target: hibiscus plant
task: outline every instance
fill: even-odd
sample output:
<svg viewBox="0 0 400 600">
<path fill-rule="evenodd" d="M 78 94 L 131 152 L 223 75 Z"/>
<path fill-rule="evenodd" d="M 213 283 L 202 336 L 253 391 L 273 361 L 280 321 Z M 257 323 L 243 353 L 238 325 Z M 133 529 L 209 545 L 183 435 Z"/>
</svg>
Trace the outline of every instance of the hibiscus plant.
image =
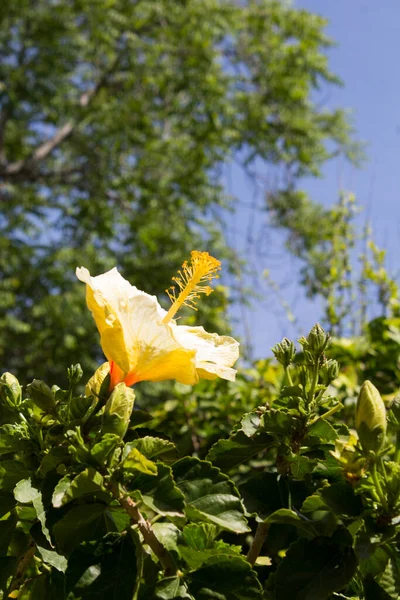
<svg viewBox="0 0 400 600">
<path fill-rule="evenodd" d="M 101 345 L 107 360 L 88 380 L 78 364 L 67 369 L 69 385 L 65 390 L 36 379 L 23 390 L 14 375 L 5 372 L 0 380 L 0 598 L 63 600 L 115 599 L 122 600 L 320 600 L 349 599 L 381 600 L 398 598 L 400 586 L 399 531 L 400 513 L 400 403 L 393 398 L 385 404 L 372 382 L 364 381 L 354 407 L 342 385 L 338 362 L 329 356 L 330 336 L 318 324 L 298 344 L 286 339 L 272 348 L 276 362 L 262 361 L 250 369 L 242 369 L 235 382 L 235 366 L 240 347 L 233 338 L 178 324 L 175 315 L 182 305 L 194 307 L 200 294 L 208 295 L 221 263 L 204 252 L 193 252 L 190 262 L 184 263 L 169 293 L 172 303 L 170 310 L 162 309 L 156 298 L 131 286 L 115 269 L 93 278 L 85 268 L 77 269 L 77 277 L 86 283 L 87 301 L 99 331 Z M 144 404 L 140 386 L 171 379 L 181 385 L 172 401 L 179 422 Z M 181 409 L 191 399 L 192 409 Z M 186 445 L 185 431 L 193 443 Z"/>
</svg>

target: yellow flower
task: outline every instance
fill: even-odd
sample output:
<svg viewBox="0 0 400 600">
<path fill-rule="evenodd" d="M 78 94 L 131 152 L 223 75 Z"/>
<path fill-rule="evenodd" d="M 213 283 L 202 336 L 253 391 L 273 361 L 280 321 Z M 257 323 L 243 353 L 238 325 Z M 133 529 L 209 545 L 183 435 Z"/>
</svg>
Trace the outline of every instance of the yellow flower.
<svg viewBox="0 0 400 600">
<path fill-rule="evenodd" d="M 179 295 L 173 289 L 167 292 L 173 303 L 168 313 L 159 305 L 157 298 L 139 290 L 122 277 L 116 268 L 93 278 L 84 266 L 76 270 L 77 277 L 86 284 L 86 298 L 100 334 L 102 349 L 110 364 L 111 389 L 121 381 L 129 386 L 143 380 L 154 381 L 173 379 L 185 384 L 194 384 L 201 378 L 214 379 L 218 377 L 234 381 L 236 371 L 231 368 L 239 357 L 238 342 L 231 337 L 208 333 L 201 327 L 188 327 L 176 324 L 173 318 L 179 308 L 184 304 L 195 308 L 194 304 L 200 293 L 208 294 L 212 291 L 208 284 L 220 268 L 220 263 L 206 252 L 193 251 L 190 264 L 185 262 L 174 281 L 178 287 Z"/>
</svg>

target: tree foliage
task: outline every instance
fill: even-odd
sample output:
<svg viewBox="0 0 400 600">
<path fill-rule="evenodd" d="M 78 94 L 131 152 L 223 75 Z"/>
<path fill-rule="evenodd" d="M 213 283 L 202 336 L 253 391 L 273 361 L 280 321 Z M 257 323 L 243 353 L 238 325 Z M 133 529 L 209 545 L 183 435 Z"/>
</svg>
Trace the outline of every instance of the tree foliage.
<svg viewBox="0 0 400 600">
<path fill-rule="evenodd" d="M 236 2 L 225 0 L 200 0 L 196 2 L 169 0 L 5 1 L 0 6 L 0 192 L 2 201 L 0 255 L 1 284 L 0 343 L 2 364 L 27 382 L 36 376 L 61 381 L 64 376 L 60 365 L 81 361 L 85 369 L 93 371 L 98 352 L 94 330 L 83 310 L 82 293 L 73 282 L 73 269 L 82 262 L 94 273 L 118 264 L 129 279 L 149 292 L 165 288 L 184 254 L 195 246 L 211 248 L 222 258 L 230 256 L 223 246 L 215 208 L 226 203 L 221 181 L 221 166 L 235 155 L 246 166 L 260 159 L 281 169 L 280 192 L 291 191 L 300 177 L 316 173 L 329 156 L 338 152 L 351 153 L 348 124 L 342 111 L 325 110 L 313 102 L 313 92 L 324 83 L 335 84 L 339 82 L 329 71 L 324 50 L 330 43 L 323 33 L 324 19 L 271 0 Z M 219 324 L 224 312 L 222 287 L 204 318 Z"/>
</svg>

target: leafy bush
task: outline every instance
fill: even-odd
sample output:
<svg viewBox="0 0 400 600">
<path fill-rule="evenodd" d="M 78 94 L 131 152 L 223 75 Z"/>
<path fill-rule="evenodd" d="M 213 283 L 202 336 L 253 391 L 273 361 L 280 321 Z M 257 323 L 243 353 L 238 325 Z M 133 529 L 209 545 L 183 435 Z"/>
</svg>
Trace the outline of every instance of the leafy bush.
<svg viewBox="0 0 400 600">
<path fill-rule="evenodd" d="M 175 398 L 165 391 L 162 403 L 145 406 L 146 397 L 141 393 L 140 408 L 136 405 L 136 391 L 126 385 L 133 372 L 115 364 L 112 357 L 120 350 L 120 326 L 126 305 L 122 303 L 111 319 L 107 296 L 99 292 L 99 278 L 86 277 L 88 302 L 100 331 L 103 348 L 109 361 L 97 370 L 80 393 L 83 374 L 79 364 L 69 368 L 67 390 L 36 379 L 23 390 L 15 377 L 7 372 L 0 379 L 0 586 L 2 598 L 76 600 L 80 599 L 163 600 L 280 600 L 397 599 L 400 587 L 400 561 L 398 553 L 400 510 L 400 404 L 395 400 L 386 406 L 373 382 L 354 383 L 349 401 L 337 360 L 329 357 L 331 338 L 318 324 L 300 341 L 300 353 L 287 338 L 273 348 L 275 361 L 262 361 L 241 374 L 236 381 L 202 381 L 197 391 L 177 383 Z M 199 375 L 210 378 L 217 369 L 220 377 L 231 378 L 231 367 L 215 354 L 207 362 L 190 353 Z M 159 372 L 141 363 L 147 348 L 141 345 L 142 354 L 133 358 L 136 370 L 154 381 L 167 363 L 158 363 Z M 215 347 L 234 348 L 232 339 L 208 334 L 201 328 L 191 328 L 191 333 L 214 343 Z M 186 377 L 162 354 L 178 380 Z M 346 345 L 337 340 L 331 348 L 337 355 Z M 180 327 L 164 318 L 156 327 Z M 106 327 L 113 329 L 113 343 L 108 347 Z M 112 302 L 123 288 L 112 287 Z M 195 278 L 195 262 L 185 266 Z M 154 366 L 154 351 L 145 358 Z M 147 303 L 157 300 L 145 294 Z"/>
</svg>

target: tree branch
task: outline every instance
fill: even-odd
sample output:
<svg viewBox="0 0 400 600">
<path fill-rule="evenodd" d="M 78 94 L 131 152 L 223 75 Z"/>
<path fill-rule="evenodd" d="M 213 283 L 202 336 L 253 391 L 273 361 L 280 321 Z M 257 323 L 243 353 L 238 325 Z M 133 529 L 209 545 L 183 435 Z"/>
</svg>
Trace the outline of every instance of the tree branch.
<svg viewBox="0 0 400 600">
<path fill-rule="evenodd" d="M 42 161 L 53 152 L 53 150 L 68 138 L 74 130 L 79 121 L 77 118 L 72 118 L 55 132 L 53 136 L 41 144 L 34 150 L 30 156 L 24 159 L 10 163 L 0 170 L 0 175 L 4 177 L 14 177 L 25 171 L 32 172 L 38 165 Z M 80 96 L 78 104 L 80 108 L 87 108 L 91 101 L 106 84 L 109 76 L 114 71 L 119 61 L 120 57 L 118 54 L 107 70 L 92 89 L 85 92 Z"/>
<path fill-rule="evenodd" d="M 139 530 L 143 537 L 145 543 L 149 546 L 160 562 L 165 572 L 165 576 L 173 576 L 178 572 L 171 555 L 156 537 L 150 523 L 142 515 L 137 505 L 129 496 L 126 490 L 122 489 L 122 496 L 117 482 L 113 482 L 111 485 L 111 490 L 114 496 L 125 510 L 128 514 L 133 522 L 138 525 Z"/>
</svg>

